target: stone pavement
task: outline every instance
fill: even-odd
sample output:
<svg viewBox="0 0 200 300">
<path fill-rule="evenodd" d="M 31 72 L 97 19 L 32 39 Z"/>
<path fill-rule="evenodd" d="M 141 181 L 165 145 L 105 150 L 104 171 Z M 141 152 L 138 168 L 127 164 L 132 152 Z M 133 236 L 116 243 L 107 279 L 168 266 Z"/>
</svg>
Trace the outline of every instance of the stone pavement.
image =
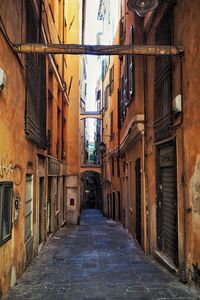
<svg viewBox="0 0 200 300">
<path fill-rule="evenodd" d="M 182 284 L 151 257 L 144 254 L 138 247 L 134 241 L 123 227 L 115 222 L 104 218 L 98 210 L 86 210 L 82 213 L 80 226 L 65 227 L 61 229 L 46 243 L 41 252 L 35 259 L 31 265 L 25 272 L 14 288 L 10 290 L 8 296 L 2 299 L 17 299 L 22 300 L 26 299 L 59 300 L 65 299 L 70 300 L 77 300 L 82 299 L 86 300 L 135 299 L 145 300 L 152 299 L 200 299 L 200 293 Z"/>
</svg>

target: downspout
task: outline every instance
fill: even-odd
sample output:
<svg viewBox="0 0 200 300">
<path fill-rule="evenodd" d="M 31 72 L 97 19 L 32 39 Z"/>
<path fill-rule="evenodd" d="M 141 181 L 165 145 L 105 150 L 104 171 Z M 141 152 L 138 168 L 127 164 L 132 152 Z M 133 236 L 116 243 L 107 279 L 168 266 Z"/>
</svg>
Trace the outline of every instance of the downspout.
<svg viewBox="0 0 200 300">
<path fill-rule="evenodd" d="M 62 82 L 63 86 L 62 93 L 62 127 L 61 140 L 62 138 L 61 145 L 62 145 L 61 150 L 61 160 L 64 160 L 64 91 L 65 93 L 64 86 L 64 53 L 62 56 Z M 62 41 L 64 44 L 65 40 L 64 36 L 65 30 L 65 0 L 63 0 L 63 20 L 62 37 Z"/>
<path fill-rule="evenodd" d="M 150 254 L 151 250 L 151 240 L 150 221 L 150 213 L 149 209 L 150 207 L 149 203 L 148 184 L 148 176 L 146 159 L 147 159 L 146 151 L 147 135 L 147 124 L 148 118 L 147 111 L 148 113 L 147 105 L 148 107 L 147 88 L 147 57 L 145 56 L 143 56 L 143 74 L 144 94 L 144 158 L 143 156 L 144 162 L 144 171 L 145 189 L 144 193 L 145 195 L 146 215 L 146 229 L 147 249 L 147 253 Z M 144 37 L 144 41 L 146 44 L 146 37 L 144 32 L 143 39 Z"/>
<path fill-rule="evenodd" d="M 62 118 L 61 135 L 61 161 L 64 161 L 65 157 L 64 152 L 64 127 L 65 123 L 64 120 L 64 95 L 65 91 L 64 86 L 65 88 L 64 73 L 64 53 L 62 56 Z M 63 0 L 63 19 L 62 38 L 63 44 L 65 40 L 64 36 L 65 30 L 65 0 Z M 63 224 L 66 222 L 65 215 L 65 211 L 64 194 L 63 196 L 63 205 L 62 210 L 63 210 L 62 214 Z M 65 184 L 64 173 L 63 175 L 63 185 Z M 64 188 L 63 191 L 64 193 Z"/>
<path fill-rule="evenodd" d="M 180 271 L 179 278 L 181 282 L 185 283 L 188 281 L 187 266 L 187 206 L 186 183 L 186 177 L 185 156 L 185 148 L 184 127 L 183 121 L 184 107 L 183 86 L 183 56 L 180 56 L 180 73 L 182 102 L 182 106 L 181 123 L 180 121 L 181 129 L 181 140 L 182 160 L 182 179 L 183 199 L 183 208 L 184 218 L 183 222 L 184 222 L 183 243 L 183 261 L 180 267 Z"/>
<path fill-rule="evenodd" d="M 43 0 L 39 0 L 39 43 L 41 43 L 42 35 L 42 4 Z"/>
</svg>

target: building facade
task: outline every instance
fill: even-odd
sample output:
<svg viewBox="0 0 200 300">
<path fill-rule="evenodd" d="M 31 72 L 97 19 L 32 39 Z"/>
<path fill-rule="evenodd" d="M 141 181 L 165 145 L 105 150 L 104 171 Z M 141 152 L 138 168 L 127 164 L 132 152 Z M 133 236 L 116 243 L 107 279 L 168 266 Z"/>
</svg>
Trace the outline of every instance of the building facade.
<svg viewBox="0 0 200 300">
<path fill-rule="evenodd" d="M 0 72 L 3 79 L 0 95 L 0 231 L 0 294 L 4 294 L 16 281 L 33 258 L 40 250 L 44 242 L 59 228 L 67 222 L 76 224 L 79 212 L 79 165 L 75 166 L 73 160 L 79 153 L 72 153 L 71 144 L 72 135 L 69 127 L 74 122 L 79 125 L 79 115 L 75 116 L 69 111 L 73 109 L 79 113 L 79 99 L 77 95 L 79 88 L 79 58 L 67 57 L 63 55 L 50 55 L 44 56 L 36 54 L 17 54 L 12 47 L 13 43 L 72 43 L 74 36 L 78 39 L 74 41 L 80 43 L 81 37 L 81 28 L 80 24 L 82 19 L 81 1 L 54 0 L 38 1 L 1 1 L 0 6 L 1 19 L 0 24 Z M 79 149 L 79 128 L 75 126 L 77 131 L 73 137 L 77 145 L 74 149 Z M 70 189 L 75 190 L 75 197 L 71 196 Z M 77 18 L 70 24 L 75 14 Z"/>
<path fill-rule="evenodd" d="M 160 1 L 156 9 L 142 16 L 135 12 L 128 10 L 127 1 L 120 1 L 119 39 L 115 36 L 115 44 L 136 45 L 172 45 L 184 47 L 184 54 L 179 56 L 128 56 L 110 57 L 103 73 L 104 108 L 103 131 L 103 140 L 106 146 L 103 158 L 103 179 L 104 183 L 103 206 L 104 213 L 110 217 L 120 220 L 147 253 L 153 254 L 177 273 L 182 281 L 193 279 L 198 281 L 199 275 L 200 254 L 198 250 L 199 246 L 199 198 L 198 194 L 199 178 L 198 164 L 199 159 L 198 118 L 198 103 L 199 99 L 198 80 L 199 76 L 198 71 L 200 61 L 197 54 L 199 37 L 197 12 L 200 8 L 198 0 L 188 4 L 188 1 Z M 110 90 L 112 75 L 108 76 L 114 64 L 114 78 L 117 82 L 112 93 Z M 115 160 L 118 160 L 119 179 L 115 179 Z M 116 202 L 116 191 L 119 197 Z M 120 186 L 120 191 L 114 188 Z M 99 13 L 100 19 L 104 17 Z M 116 211 L 119 211 L 118 218 Z"/>
</svg>

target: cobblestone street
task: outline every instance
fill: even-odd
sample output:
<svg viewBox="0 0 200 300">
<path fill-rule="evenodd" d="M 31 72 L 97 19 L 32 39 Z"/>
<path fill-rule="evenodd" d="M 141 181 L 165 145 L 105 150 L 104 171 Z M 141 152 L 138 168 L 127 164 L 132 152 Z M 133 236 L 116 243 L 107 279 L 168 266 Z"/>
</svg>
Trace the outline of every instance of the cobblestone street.
<svg viewBox="0 0 200 300">
<path fill-rule="evenodd" d="M 174 276 L 169 273 L 151 257 L 147 257 L 138 247 L 134 241 L 127 233 L 125 229 L 120 225 L 103 217 L 99 211 L 95 210 L 85 210 L 81 217 L 80 226 L 69 227 L 67 226 L 58 231 L 45 245 L 40 253 L 29 267 L 13 289 L 10 290 L 8 296 L 2 299 L 50 299 L 57 300 L 67 299 L 71 300 L 88 299 L 94 300 L 113 299 L 191 299 L 200 299 L 198 292 L 183 285 Z"/>
</svg>

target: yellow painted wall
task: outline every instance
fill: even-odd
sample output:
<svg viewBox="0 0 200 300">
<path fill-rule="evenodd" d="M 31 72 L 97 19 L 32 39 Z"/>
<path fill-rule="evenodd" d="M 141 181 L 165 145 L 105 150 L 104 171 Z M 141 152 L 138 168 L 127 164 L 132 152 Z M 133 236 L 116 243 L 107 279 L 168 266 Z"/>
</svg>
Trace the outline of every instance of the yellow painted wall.
<svg viewBox="0 0 200 300">
<path fill-rule="evenodd" d="M 0 36 L 0 67 L 6 72 L 6 82 L 5 89 L 0 94 L 0 182 L 9 181 L 13 182 L 14 194 L 13 201 L 12 226 L 12 238 L 0 247 L 0 293 L 5 293 L 9 287 L 15 283 L 17 277 L 22 273 L 24 266 L 24 226 L 25 192 L 25 185 L 26 173 L 31 172 L 35 179 L 36 161 L 36 146 L 34 145 L 25 138 L 24 125 L 25 90 L 25 80 L 23 67 L 10 48 L 1 33 Z M 14 223 L 14 202 L 16 193 L 20 195 L 21 203 L 18 219 Z M 27 162 L 29 161 L 33 162 L 33 169 L 27 169 Z M 34 223 L 36 220 L 34 216 Z"/>
</svg>

